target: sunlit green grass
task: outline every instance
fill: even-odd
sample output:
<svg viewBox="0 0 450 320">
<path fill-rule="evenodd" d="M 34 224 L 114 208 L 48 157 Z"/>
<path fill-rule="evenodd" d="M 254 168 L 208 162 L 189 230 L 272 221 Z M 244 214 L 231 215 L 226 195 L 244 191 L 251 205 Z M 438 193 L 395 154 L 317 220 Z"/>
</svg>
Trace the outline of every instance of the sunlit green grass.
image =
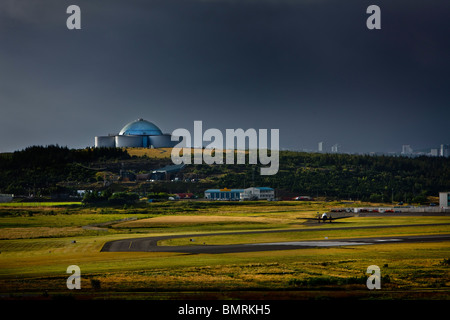
<svg viewBox="0 0 450 320">
<path fill-rule="evenodd" d="M 262 202 L 235 204 L 174 202 L 164 203 L 128 210 L 120 208 L 73 208 L 69 210 L 57 208 L 34 208 L 30 214 L 27 209 L 9 214 L 0 214 L 0 232 L 15 229 L 32 234 L 32 239 L 0 240 L 0 293 L 49 292 L 66 293 L 67 267 L 74 264 L 81 268 L 82 280 L 82 293 L 138 292 L 189 291 L 204 292 L 233 290 L 239 291 L 304 290 L 298 283 L 314 283 L 314 279 L 331 278 L 330 284 L 337 279 L 364 275 L 368 265 L 379 265 L 383 275 L 389 274 L 391 281 L 382 288 L 386 290 L 440 290 L 449 297 L 449 266 L 441 262 L 450 257 L 449 242 L 423 243 L 404 243 L 332 248 L 313 248 L 302 250 L 290 250 L 221 254 L 198 254 L 139 252 L 99 252 L 107 241 L 137 237 L 188 234 L 199 234 L 193 243 L 187 238 L 170 240 L 162 244 L 219 244 L 269 242 L 360 237 L 450 233 L 449 226 L 423 226 L 376 229 L 336 230 L 326 231 L 322 228 L 449 223 L 449 217 L 394 217 L 390 216 L 340 219 L 327 224 L 307 223 L 305 217 L 314 217 L 317 211 L 326 211 L 331 203 L 272 202 Z M 43 237 L 38 233 L 44 228 L 79 229 L 83 226 L 129 218 L 134 217 L 140 219 L 132 223 L 123 223 L 101 231 L 82 231 L 78 234 L 70 236 L 63 234 L 53 237 Z M 279 233 L 205 237 L 200 234 L 212 232 L 219 232 L 285 229 L 294 228 L 308 231 Z M 243 217 L 238 219 L 205 219 L 202 223 L 177 222 L 177 217 L 184 217 L 189 215 L 231 217 Z M 101 282 L 101 290 L 95 292 L 90 281 L 93 277 Z M 152 218 L 171 217 L 164 222 L 153 223 Z M 2 213 L 8 213 L 9 208 L 2 208 Z M 368 290 L 362 285 L 354 285 L 358 288 Z M 345 288 L 333 287 L 333 290 L 340 290 Z"/>
<path fill-rule="evenodd" d="M 70 206 L 77 206 L 83 204 L 79 201 L 75 201 L 73 202 L 12 202 L 0 203 L 0 207 L 51 207 Z"/>
<path fill-rule="evenodd" d="M 14 263 L 1 260 L 0 283 L 0 292 L 41 292 L 45 291 L 69 293 L 65 285 L 67 277 L 66 270 L 69 265 L 76 264 L 81 268 L 82 292 L 98 294 L 98 290 L 93 293 L 90 279 L 98 279 L 101 283 L 101 292 L 130 291 L 137 290 L 147 292 L 172 291 L 275 290 L 304 290 L 312 288 L 299 286 L 299 281 L 318 278 L 343 279 L 364 275 L 369 265 L 378 265 L 381 269 L 382 275 L 389 275 L 391 282 L 382 284 L 384 290 L 406 290 L 411 291 L 426 288 L 445 290 L 449 289 L 448 267 L 441 263 L 449 252 L 447 243 L 384 244 L 373 246 L 351 246 L 339 248 L 314 248 L 302 250 L 284 250 L 269 252 L 256 252 L 225 254 L 207 254 L 195 255 L 171 253 L 98 253 L 98 244 L 93 244 L 91 239 L 86 239 L 85 243 L 70 244 L 54 243 L 54 252 L 47 254 L 43 252 L 34 257 L 16 258 Z M 354 286 L 351 290 L 366 289 L 364 284 Z M 350 290 L 345 287 L 334 287 L 334 290 Z"/>
<path fill-rule="evenodd" d="M 372 228 L 364 229 L 336 230 L 331 230 L 309 229 L 299 232 L 287 232 L 242 234 L 207 236 L 196 236 L 192 242 L 191 240 L 193 237 L 179 238 L 161 241 L 157 244 L 163 246 L 209 245 L 245 244 L 248 243 L 265 243 L 291 241 L 322 240 L 326 239 L 330 240 L 337 239 L 354 238 L 396 236 L 418 235 L 439 234 L 450 234 L 450 225 L 443 225 L 441 226 L 430 226 L 408 227 L 373 229 Z"/>
</svg>

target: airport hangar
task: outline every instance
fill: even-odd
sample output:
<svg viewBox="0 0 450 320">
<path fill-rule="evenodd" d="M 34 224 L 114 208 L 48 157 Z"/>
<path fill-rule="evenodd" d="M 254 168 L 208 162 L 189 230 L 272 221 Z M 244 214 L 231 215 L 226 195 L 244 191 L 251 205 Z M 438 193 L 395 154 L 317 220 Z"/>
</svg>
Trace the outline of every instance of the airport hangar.
<svg viewBox="0 0 450 320">
<path fill-rule="evenodd" d="M 156 148 L 172 148 L 180 141 L 171 141 L 171 134 L 163 134 L 161 130 L 153 123 L 141 118 L 131 122 L 126 125 L 120 130 L 119 134 L 110 134 L 106 136 L 95 136 L 95 147 L 115 147 L 119 148 L 124 147 L 133 147 Z"/>
</svg>

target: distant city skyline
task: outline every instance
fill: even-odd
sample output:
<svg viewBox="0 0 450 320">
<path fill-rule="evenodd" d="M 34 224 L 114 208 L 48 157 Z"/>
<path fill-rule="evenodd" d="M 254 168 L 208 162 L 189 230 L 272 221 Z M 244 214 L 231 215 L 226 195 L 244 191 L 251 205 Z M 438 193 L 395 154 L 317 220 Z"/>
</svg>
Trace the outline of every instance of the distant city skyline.
<svg viewBox="0 0 450 320">
<path fill-rule="evenodd" d="M 320 141 L 322 142 L 318 142 L 316 150 L 312 149 L 297 149 L 297 151 L 317 152 L 322 153 L 338 153 L 361 154 L 376 154 L 409 155 L 424 155 L 440 157 L 450 157 L 450 144 L 441 144 L 437 146 L 436 145 L 431 147 L 418 149 L 414 149 L 411 145 L 400 145 L 397 151 L 388 151 L 376 150 L 365 152 L 355 152 L 349 151 L 341 152 L 341 145 L 336 143 L 327 145 L 325 141 Z"/>
<path fill-rule="evenodd" d="M 405 0 L 394 1 L 380 0 L 376 3 L 381 9 L 381 29 L 369 30 L 366 25 L 368 3 L 360 0 L 339 1 L 203 0 L 96 1 L 76 0 L 81 10 L 81 30 L 68 30 L 66 9 L 73 2 L 49 0 L 17 0 L 0 2 L 0 152 L 11 152 L 31 146 L 56 144 L 73 148 L 93 146 L 95 136 L 111 133 L 141 117 L 157 124 L 165 134 L 179 128 L 190 128 L 195 120 L 203 121 L 205 128 L 279 129 L 281 149 L 318 151 L 318 142 L 324 142 L 323 150 L 329 150 L 335 144 L 338 152 L 366 153 L 373 152 L 401 152 L 402 145 L 410 145 L 415 151 L 450 143 L 449 121 L 450 117 L 450 56 L 449 0 L 417 3 Z"/>
</svg>

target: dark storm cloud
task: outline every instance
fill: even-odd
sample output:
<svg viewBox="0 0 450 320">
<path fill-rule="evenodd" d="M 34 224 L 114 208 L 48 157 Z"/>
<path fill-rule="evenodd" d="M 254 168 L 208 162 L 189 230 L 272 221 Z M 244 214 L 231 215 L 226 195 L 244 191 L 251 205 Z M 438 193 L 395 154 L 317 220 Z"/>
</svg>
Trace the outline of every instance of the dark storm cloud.
<svg viewBox="0 0 450 320">
<path fill-rule="evenodd" d="M 192 129 L 194 120 L 204 120 L 204 128 L 280 128 L 280 146 L 286 148 L 316 148 L 318 142 L 339 143 L 345 151 L 399 151 L 403 143 L 416 147 L 430 147 L 450 142 L 450 135 L 447 125 L 450 117 L 448 87 L 450 82 L 448 2 L 380 1 L 237 1 L 216 0 L 162 1 L 3 1 L 0 7 L 0 103 L 2 114 L 0 121 L 0 151 L 16 150 L 30 145 L 56 143 L 73 147 L 92 145 L 94 136 L 118 132 L 126 122 L 142 117 L 154 122 L 166 133 L 180 127 Z M 382 30 L 369 31 L 366 27 L 366 8 L 371 4 L 380 5 L 382 12 Z M 79 5 L 82 12 L 82 30 L 69 31 L 66 27 L 66 8 L 71 4 Z"/>
</svg>

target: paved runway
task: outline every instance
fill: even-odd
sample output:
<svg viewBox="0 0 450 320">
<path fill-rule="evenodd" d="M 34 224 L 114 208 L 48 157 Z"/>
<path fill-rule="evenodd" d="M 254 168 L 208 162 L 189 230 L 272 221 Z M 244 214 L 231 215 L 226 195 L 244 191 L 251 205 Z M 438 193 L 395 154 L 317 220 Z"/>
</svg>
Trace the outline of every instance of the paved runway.
<svg viewBox="0 0 450 320">
<path fill-rule="evenodd" d="M 201 245 L 179 246 L 157 246 L 158 241 L 179 238 L 193 238 L 205 236 L 226 235 L 253 234 L 283 232 L 293 232 L 314 231 L 310 229 L 290 229 L 288 230 L 274 230 L 260 231 L 238 232 L 199 234 L 189 234 L 166 236 L 124 239 L 107 242 L 100 251 L 105 252 L 175 252 L 196 254 L 201 253 L 223 253 L 246 252 L 297 249 L 301 249 L 323 247 L 330 247 L 364 245 L 372 245 L 390 243 L 427 242 L 450 241 L 450 234 L 438 235 L 406 236 L 359 238 L 300 241 L 245 244 L 223 245 Z M 316 229 L 321 231 L 332 230 L 371 228 L 384 228 L 405 227 L 405 225 L 398 225 L 396 226 L 353 227 L 341 228 L 324 228 Z"/>
</svg>

